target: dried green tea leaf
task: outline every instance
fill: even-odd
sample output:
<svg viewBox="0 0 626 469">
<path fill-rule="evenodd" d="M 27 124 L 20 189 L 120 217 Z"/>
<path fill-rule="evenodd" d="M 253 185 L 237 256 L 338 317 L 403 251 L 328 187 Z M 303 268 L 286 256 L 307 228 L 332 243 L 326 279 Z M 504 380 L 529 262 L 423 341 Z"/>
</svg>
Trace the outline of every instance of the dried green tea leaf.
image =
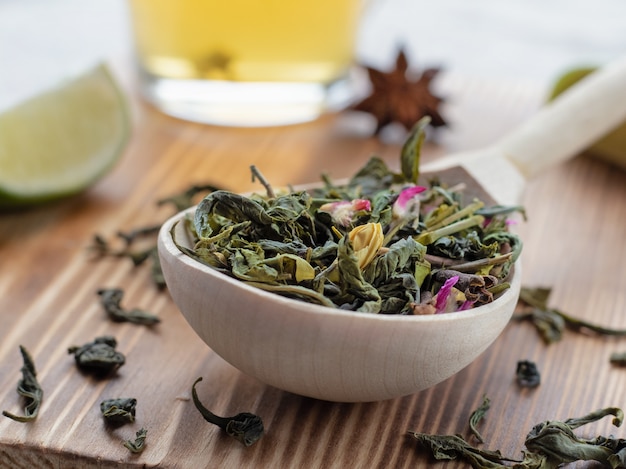
<svg viewBox="0 0 626 469">
<path fill-rule="evenodd" d="M 421 148 L 426 136 L 426 129 L 431 122 L 431 118 L 427 116 L 422 118 L 415 124 L 403 146 L 401 152 L 401 167 L 402 173 L 406 181 L 417 184 L 419 176 L 419 169 Z"/>
<path fill-rule="evenodd" d="M 523 286 L 520 292 L 520 300 L 525 303 L 539 309 L 548 309 L 548 304 L 551 292 L 551 288 L 543 287 L 531 287 Z"/>
<path fill-rule="evenodd" d="M 605 465 L 609 465 L 609 458 L 626 448 L 626 440 L 616 439 L 612 437 L 598 437 L 594 439 L 585 439 L 574 435 L 573 430 L 583 425 L 599 420 L 604 417 L 610 415 L 614 415 L 613 424 L 619 427 L 623 420 L 623 414 L 620 408 L 606 408 L 591 413 L 580 418 L 572 418 L 563 422 L 557 421 L 548 421 L 538 424 L 531 430 L 526 438 L 525 445 L 530 452 L 537 453 L 545 456 L 546 460 L 540 467 L 548 469 L 555 469 L 561 465 L 581 460 L 586 461 L 595 461 Z"/>
<path fill-rule="evenodd" d="M 516 380 L 519 386 L 524 387 L 535 387 L 539 386 L 541 379 L 540 374 L 537 367 L 535 363 L 527 360 L 518 361 L 516 369 Z"/>
<path fill-rule="evenodd" d="M 267 196 L 269 198 L 275 198 L 275 193 L 271 185 L 254 164 L 250 166 L 252 177 L 252 182 L 255 182 L 257 179 L 263 185 L 266 190 Z"/>
<path fill-rule="evenodd" d="M 379 193 L 380 191 L 389 189 L 395 183 L 404 178 L 397 175 L 390 170 L 385 162 L 378 157 L 373 157 L 368 160 L 365 166 L 358 171 L 350 180 L 346 188 L 341 188 L 333 187 L 333 191 L 338 192 L 337 197 L 345 200 L 359 198 L 358 196 L 369 197 Z M 332 197 L 332 190 L 330 193 L 324 194 Z"/>
<path fill-rule="evenodd" d="M 102 306 L 110 319 L 116 322 L 130 322 L 136 324 L 151 326 L 159 323 L 160 319 L 155 315 L 139 309 L 135 309 L 127 310 L 120 305 L 124 294 L 123 290 L 116 288 L 111 289 L 99 289 L 96 293 L 99 295 Z"/>
<path fill-rule="evenodd" d="M 120 249 L 115 248 L 110 242 L 100 235 L 94 235 L 93 242 L 89 249 L 99 257 L 111 256 L 129 258 L 135 266 L 139 266 L 148 261 L 151 265 L 151 278 L 158 290 L 164 290 L 166 286 L 156 246 L 156 239 L 162 223 L 136 228 L 128 232 L 120 231 L 116 235 L 124 241 L 124 246 Z M 158 200 L 156 205 L 172 204 L 178 213 L 194 205 L 194 198 L 199 194 L 205 194 L 221 189 L 213 184 L 194 184 L 180 193 Z M 137 249 L 134 245 L 143 240 L 141 248 Z"/>
<path fill-rule="evenodd" d="M 68 349 L 68 353 L 74 355 L 76 364 L 82 371 L 101 377 L 111 374 L 125 363 L 125 356 L 121 353 L 115 350 L 117 343 L 116 339 L 111 336 L 102 336 L 97 338 L 93 341 L 80 346 L 73 346 Z"/>
<path fill-rule="evenodd" d="M 415 439 L 419 445 L 429 449 L 434 458 L 442 461 L 463 459 L 476 469 L 502 469 L 510 467 L 502 463 L 505 461 L 512 461 L 503 457 L 499 451 L 492 451 L 480 449 L 471 445 L 459 435 L 432 435 L 416 432 L 409 432 L 409 435 Z"/>
<path fill-rule="evenodd" d="M 519 300 L 521 305 L 530 305 L 530 309 L 522 309 L 522 312 L 516 314 L 512 317 L 517 320 L 529 320 L 534 324 L 546 344 L 550 344 L 560 340 L 565 329 L 569 329 L 581 333 L 585 332 L 600 335 L 621 337 L 626 336 L 626 329 L 613 329 L 602 326 L 574 317 L 559 310 L 548 307 L 548 303 L 551 289 L 545 288 L 536 288 L 522 287 Z"/>
<path fill-rule="evenodd" d="M 111 243 L 98 234 L 94 235 L 93 242 L 89 249 L 97 254 L 98 258 L 107 256 L 130 259 L 135 267 L 142 265 L 148 260 L 151 264 L 151 274 L 153 282 L 160 291 L 166 287 L 157 251 L 156 240 L 153 240 L 149 246 L 141 249 L 135 249 L 131 246 L 138 237 L 145 237 L 149 235 L 154 239 L 160 228 L 160 225 L 137 229 L 128 233 L 119 232 L 118 236 L 124 239 L 126 245 L 121 249 L 116 249 L 111 246 Z"/>
<path fill-rule="evenodd" d="M 530 388 L 534 388 L 538 386 L 541 382 L 541 374 L 540 374 L 536 364 L 528 360 L 521 360 L 517 362 L 517 367 L 515 371 L 515 375 L 517 380 L 517 384 L 523 387 Z"/>
<path fill-rule="evenodd" d="M 359 265 L 359 261 L 348 237 L 343 237 L 338 244 L 338 249 L 337 268 L 340 280 L 340 287 L 342 291 L 342 302 L 352 305 L 353 310 L 364 312 L 371 312 L 376 313 L 380 311 L 381 299 L 377 289 L 363 279 L 363 273 Z"/>
<path fill-rule="evenodd" d="M 326 307 L 335 308 L 336 306 L 332 301 L 325 296 L 311 289 L 297 285 L 275 285 L 264 283 L 250 282 L 246 282 L 248 285 L 267 291 L 283 295 L 284 296 L 309 302 L 319 304 Z"/>
<path fill-rule="evenodd" d="M 200 401 L 196 391 L 196 384 L 202 380 L 201 376 L 192 384 L 192 396 L 194 404 L 206 421 L 219 427 L 232 437 L 246 446 L 250 446 L 260 439 L 263 435 L 264 431 L 262 420 L 256 415 L 249 413 L 241 413 L 231 417 L 220 417 L 214 414 L 205 407 Z"/>
<path fill-rule="evenodd" d="M 151 261 L 151 277 L 153 282 L 158 290 L 163 290 L 166 288 L 166 284 L 165 279 L 159 257 L 158 250 L 156 246 L 150 250 L 149 257 Z"/>
<path fill-rule="evenodd" d="M 420 298 L 420 289 L 425 279 L 430 273 L 430 265 L 425 259 L 426 248 L 410 237 L 394 242 L 382 255 L 376 256 L 363 273 L 364 280 L 376 288 L 382 300 L 381 313 L 388 314 L 410 314 L 411 304 Z"/>
<path fill-rule="evenodd" d="M 494 205 L 490 207 L 485 207 L 480 209 L 475 213 L 482 215 L 487 219 L 490 219 L 498 216 L 505 215 L 509 215 L 515 213 L 521 213 L 523 220 L 527 220 L 527 215 L 523 206 L 517 205 L 506 206 L 500 205 Z"/>
<path fill-rule="evenodd" d="M 217 191 L 210 194 L 202 200 L 196 209 L 194 217 L 195 231 L 202 238 L 206 238 L 211 236 L 222 226 L 218 225 L 220 217 L 229 223 L 249 221 L 255 226 L 267 227 L 271 225 L 273 221 L 261 204 L 245 196 L 225 191 Z"/>
<path fill-rule="evenodd" d="M 483 224 L 485 220 L 481 215 L 472 215 L 471 217 L 464 218 L 441 227 L 433 230 L 424 231 L 418 235 L 416 240 L 422 244 L 427 245 L 433 244 L 443 238 L 447 236 L 448 242 L 458 246 L 458 238 L 452 236 Z M 439 247 L 439 251 L 441 251 L 441 247 Z"/>
<path fill-rule="evenodd" d="M 469 420 L 469 426 L 471 432 L 479 442 L 483 443 L 485 441 L 477 428 L 478 423 L 482 420 L 487 412 L 490 408 L 490 400 L 487 396 L 483 396 L 483 400 L 480 406 L 475 410 L 471 413 Z"/>
<path fill-rule="evenodd" d="M 525 440 L 527 450 L 523 452 L 523 460 L 517 460 L 502 456 L 500 452 L 483 450 L 474 447 L 458 435 L 432 435 L 415 432 L 408 432 L 420 445 L 430 450 L 433 457 L 438 460 L 450 460 L 463 459 L 476 469 L 556 469 L 562 465 L 578 461 L 592 461 L 615 468 L 625 468 L 626 440 L 603 436 L 587 439 L 576 436 L 572 430 L 610 415 L 614 415 L 613 424 L 620 427 L 624 417 L 620 408 L 610 408 L 601 409 L 579 418 L 571 418 L 564 421 L 549 420 L 534 426 L 528 434 Z"/>
<path fill-rule="evenodd" d="M 513 319 L 520 321 L 524 320 L 531 321 L 546 344 L 551 344 L 560 341 L 566 326 L 565 322 L 562 316 L 552 310 L 546 310 L 535 308 L 532 311 L 523 313 L 517 313 L 513 315 Z"/>
<path fill-rule="evenodd" d="M 137 400 L 134 398 L 117 398 L 113 399 L 108 399 L 101 402 L 100 407 L 102 415 L 107 423 L 114 425 L 120 425 L 135 422 L 135 417 Z"/>
<path fill-rule="evenodd" d="M 117 235 L 125 241 L 127 246 L 131 246 L 136 240 L 143 238 L 152 238 L 157 235 L 160 229 L 160 223 L 155 225 L 147 226 L 138 228 L 128 232 L 118 231 Z"/>
<path fill-rule="evenodd" d="M 158 200 L 157 205 L 173 204 L 176 212 L 182 211 L 194 205 L 194 199 L 198 194 L 214 192 L 214 191 L 221 190 L 221 188 L 212 184 L 195 184 L 184 190 L 183 192 Z"/>
<path fill-rule="evenodd" d="M 21 369 L 22 377 L 19 381 L 17 387 L 17 393 L 26 399 L 26 403 L 23 416 L 13 414 L 7 411 L 3 411 L 3 415 L 16 421 L 23 422 L 28 422 L 33 420 L 37 417 L 43 397 L 43 390 L 37 380 L 34 362 L 26 348 L 20 345 L 20 350 L 23 360 L 23 365 Z"/>
<path fill-rule="evenodd" d="M 610 356 L 610 362 L 615 365 L 620 366 L 626 366 L 626 352 L 621 352 L 619 353 L 615 352 L 617 353 L 612 353 Z"/>
<path fill-rule="evenodd" d="M 99 257 L 108 256 L 122 258 L 127 258 L 131 260 L 134 266 L 138 266 L 142 264 L 150 257 L 150 253 L 155 247 L 152 242 L 148 247 L 140 249 L 133 249 L 135 242 L 144 238 L 154 239 L 158 233 L 161 225 L 154 225 L 143 227 L 127 232 L 118 231 L 117 236 L 123 240 L 123 248 L 115 248 L 112 243 L 99 234 L 94 234 L 93 243 L 88 248 Z"/>
<path fill-rule="evenodd" d="M 147 435 L 147 429 L 142 428 L 136 432 L 135 440 L 128 440 L 124 442 L 124 446 L 128 449 L 133 453 L 141 453 L 145 448 L 145 443 Z"/>
<path fill-rule="evenodd" d="M 561 311 L 557 311 L 557 314 L 562 317 L 568 329 L 578 332 L 583 332 L 608 336 L 617 336 L 622 337 L 626 336 L 626 329 L 618 329 L 610 328 L 595 324 L 569 315 Z"/>
</svg>

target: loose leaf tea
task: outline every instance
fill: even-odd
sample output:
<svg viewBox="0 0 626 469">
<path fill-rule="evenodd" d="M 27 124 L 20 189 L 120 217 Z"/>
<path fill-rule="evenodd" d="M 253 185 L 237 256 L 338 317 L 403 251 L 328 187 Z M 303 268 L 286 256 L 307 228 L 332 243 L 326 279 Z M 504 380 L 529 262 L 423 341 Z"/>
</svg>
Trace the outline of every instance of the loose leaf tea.
<svg viewBox="0 0 626 469">
<path fill-rule="evenodd" d="M 257 169 L 253 168 L 254 177 L 261 180 L 267 194 L 246 196 L 222 190 L 211 192 L 198 205 L 192 218 L 182 222 L 195 246 L 187 248 L 174 241 L 182 252 L 226 275 L 252 286 L 292 298 L 335 308 L 381 314 L 435 314 L 459 311 L 490 302 L 510 286 L 506 279 L 523 246 L 517 236 L 508 231 L 507 217 L 514 211 L 499 207 L 487 216 L 477 213 L 485 208 L 482 201 L 473 199 L 464 204 L 463 186 L 449 187 L 432 180 L 428 187 L 418 185 L 420 148 L 428 118 L 416 124 L 401 152 L 401 173 L 392 172 L 381 159 L 374 157 L 345 184 L 337 186 L 327 179 L 322 187 L 305 191 L 274 191 Z"/>
<path fill-rule="evenodd" d="M 518 361 L 516 371 L 516 380 L 519 386 L 524 387 L 537 387 L 540 383 L 541 379 L 540 374 L 537 367 L 535 363 L 527 360 Z"/>
<path fill-rule="evenodd" d="M 116 350 L 117 342 L 115 338 L 111 336 L 103 336 L 97 338 L 92 342 L 79 346 L 73 346 L 68 349 L 68 353 L 74 355 L 76 364 L 82 371 L 100 376 L 105 376 L 114 372 L 125 363 L 125 356 Z"/>
<path fill-rule="evenodd" d="M 137 400 L 134 398 L 118 398 L 114 399 L 108 399 L 101 402 L 100 407 L 101 412 L 106 422 L 113 425 L 121 425 L 127 423 L 131 423 L 135 421 L 135 417 Z"/>
<path fill-rule="evenodd" d="M 157 201 L 157 205 L 162 206 L 160 205 L 172 204 L 177 212 L 182 211 L 194 205 L 194 198 L 199 194 L 204 194 L 220 190 L 221 188 L 212 184 L 195 184 L 186 189 L 182 192 Z"/>
<path fill-rule="evenodd" d="M 626 440 L 600 436 L 592 439 L 586 439 L 578 437 L 573 433 L 574 429 L 610 415 L 614 416 L 613 424 L 618 427 L 622 424 L 624 416 L 620 408 L 605 408 L 579 418 L 572 418 L 563 422 L 555 421 L 546 421 L 535 426 L 526 437 L 525 445 L 530 452 L 545 456 L 545 462 L 539 467 L 546 468 L 556 468 L 561 465 L 581 460 L 588 461 L 595 461 L 611 467 L 626 467 Z"/>
<path fill-rule="evenodd" d="M 36 378 L 36 369 L 32 358 L 26 348 L 20 345 L 20 350 L 23 360 L 23 365 L 21 369 L 22 377 L 19 381 L 17 387 L 17 393 L 25 398 L 27 403 L 24 409 L 24 415 L 16 415 L 7 411 L 3 411 L 3 415 L 16 421 L 23 422 L 28 422 L 33 420 L 37 417 L 43 397 L 43 390 L 38 382 Z"/>
<path fill-rule="evenodd" d="M 151 326 L 160 322 L 160 320 L 157 316 L 137 308 L 128 310 L 121 307 L 121 303 L 124 293 L 121 289 L 114 288 L 112 289 L 99 289 L 97 292 L 100 298 L 102 306 L 110 319 L 116 322 L 129 322 L 138 324 Z"/>
<path fill-rule="evenodd" d="M 117 238 L 123 240 L 122 248 L 115 248 L 114 242 L 107 240 L 99 234 L 94 235 L 92 243 L 88 248 L 100 258 L 107 256 L 130 259 L 135 267 L 149 262 L 151 266 L 151 276 L 154 283 L 159 290 L 163 290 L 166 286 L 157 251 L 156 240 L 161 225 L 160 223 L 135 229 L 128 232 L 118 231 Z M 220 189 L 212 184 L 196 184 L 180 193 L 157 201 L 158 206 L 172 204 L 177 212 L 190 207 L 194 204 L 194 198 L 200 194 L 205 194 Z M 143 245 L 139 248 L 135 247 L 139 243 Z"/>
<path fill-rule="evenodd" d="M 142 428 L 136 432 L 135 440 L 128 440 L 124 442 L 124 446 L 128 449 L 133 453 L 141 453 L 145 448 L 145 443 L 147 435 L 147 429 Z"/>
<path fill-rule="evenodd" d="M 478 423 L 483 419 L 490 407 L 490 399 L 484 395 L 481 405 L 475 410 L 471 413 L 469 420 L 469 426 L 471 432 L 480 443 L 484 442 L 484 440 L 477 428 Z"/>
<path fill-rule="evenodd" d="M 194 404 L 206 421 L 218 426 L 222 429 L 229 435 L 246 446 L 250 446 L 260 439 L 263 435 L 264 431 L 262 420 L 256 415 L 249 413 L 240 413 L 232 417 L 220 417 L 214 414 L 202 405 L 198 397 L 196 390 L 196 384 L 202 380 L 201 376 L 192 384 L 192 395 Z"/>
<path fill-rule="evenodd" d="M 621 426 L 624 416 L 620 408 L 604 408 L 579 418 L 571 418 L 564 421 L 549 420 L 535 425 L 528 434 L 525 441 L 527 450 L 523 452 L 523 459 L 519 460 L 503 457 L 500 451 L 482 450 L 471 445 L 459 435 L 432 435 L 409 431 L 410 436 L 414 438 L 420 446 L 429 449 L 433 457 L 439 461 L 463 459 L 476 469 L 503 469 L 507 468 L 522 469 L 555 469 L 563 465 L 577 461 L 594 461 L 608 467 L 617 468 L 626 467 L 626 440 L 602 436 L 589 439 L 577 437 L 572 430 L 610 415 L 614 416 L 613 422 L 614 426 Z"/>
<path fill-rule="evenodd" d="M 462 459 L 466 461 L 475 469 L 498 469 L 510 467 L 503 464 L 504 461 L 512 461 L 503 457 L 500 451 L 493 451 L 477 448 L 468 443 L 461 435 L 433 435 L 416 432 L 409 432 L 409 435 L 416 440 L 419 446 L 429 449 L 432 455 L 436 460 L 445 461 L 449 460 L 452 461 Z M 541 466 L 530 466 L 526 469 L 537 467 Z"/>
<path fill-rule="evenodd" d="M 620 353 L 614 353 L 610 355 L 610 362 L 615 365 L 624 367 L 625 365 L 626 367 L 626 352 L 622 352 Z"/>
<path fill-rule="evenodd" d="M 626 329 L 614 329 L 605 327 L 574 317 L 559 310 L 548 306 L 551 289 L 542 287 L 534 288 L 522 287 L 519 300 L 520 307 L 520 311 L 513 316 L 514 319 L 521 321 L 531 321 L 547 345 L 561 340 L 564 330 L 568 329 L 578 332 L 583 332 L 608 336 L 626 336 Z"/>
</svg>

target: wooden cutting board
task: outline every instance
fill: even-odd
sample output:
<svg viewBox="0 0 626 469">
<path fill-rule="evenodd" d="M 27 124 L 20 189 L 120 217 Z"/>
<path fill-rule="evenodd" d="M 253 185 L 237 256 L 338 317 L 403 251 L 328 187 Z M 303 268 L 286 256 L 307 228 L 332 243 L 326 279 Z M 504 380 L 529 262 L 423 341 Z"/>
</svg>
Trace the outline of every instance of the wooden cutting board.
<svg viewBox="0 0 626 469">
<path fill-rule="evenodd" d="M 24 345 L 32 354 L 45 395 L 38 419 L 26 424 L 0 417 L 0 468 L 56 467 L 65 468 L 151 467 L 178 468 L 305 467 L 309 468 L 381 467 L 422 467 L 433 462 L 406 437 L 407 431 L 467 434 L 467 418 L 487 394 L 493 406 L 480 427 L 487 447 L 519 458 L 527 431 L 539 421 L 580 416 L 603 406 L 625 406 L 626 371 L 609 365 L 610 352 L 626 350 L 626 342 L 567 333 L 560 343 L 546 347 L 528 324 L 512 323 L 483 355 L 463 371 L 432 389 L 391 401 L 357 404 L 339 404 L 313 400 L 271 388 L 237 371 L 212 352 L 191 330 L 166 292 L 154 287 L 148 266 L 134 267 L 128 259 L 111 258 L 95 259 L 89 248 L 96 233 L 115 241 L 117 232 L 160 223 L 174 212 L 172 206 L 157 206 L 158 200 L 184 190 L 192 184 L 210 183 L 241 192 L 259 188 L 250 179 L 248 167 L 254 163 L 275 186 L 317 181 L 322 171 L 336 178 L 348 177 L 375 153 L 397 168 L 399 145 L 390 134 L 387 143 L 369 136 L 371 122 L 364 116 L 345 113 L 325 117 L 310 124 L 268 129 L 233 129 L 199 125 L 166 117 L 137 99 L 133 83 L 128 86 L 134 113 L 134 135 L 119 165 L 110 175 L 81 196 L 46 206 L 0 214 L 0 408 L 19 413 L 24 403 L 15 392 L 22 364 L 18 345 Z M 626 328 L 626 173 L 582 155 L 531 182 L 524 201 L 530 218 L 517 229 L 524 239 L 524 283 L 554 287 L 552 302 L 561 309 L 608 326 Z M 444 111 L 451 126 L 425 147 L 424 160 L 431 160 L 444 153 L 484 146 L 528 116 L 542 103 L 542 90 L 508 83 L 494 83 L 446 74 L 438 85 L 448 102 Z M 95 379 L 78 371 L 67 349 L 103 335 L 114 335 L 127 361 L 111 379 Z M 256 445 L 246 448 L 203 420 L 190 400 L 191 384 L 202 375 L 197 393 L 206 406 L 221 416 L 250 411 L 262 417 L 267 433 Z M 142 308 L 160 316 L 162 322 L 153 328 L 109 321 L 99 303 L 97 289 L 123 287 L 125 306 Z M 98 409 L 101 400 L 115 397 L 133 397 L 138 400 L 136 423 L 114 429 L 106 427 Z M 517 360 L 535 360 L 544 376 L 539 389 L 518 389 L 514 377 Z M 146 450 L 136 456 L 121 445 L 142 427 L 148 429 Z M 610 428 L 609 421 L 595 425 L 590 433 L 624 435 L 624 430 Z M 466 463 L 451 463 L 444 467 L 466 467 Z"/>
</svg>

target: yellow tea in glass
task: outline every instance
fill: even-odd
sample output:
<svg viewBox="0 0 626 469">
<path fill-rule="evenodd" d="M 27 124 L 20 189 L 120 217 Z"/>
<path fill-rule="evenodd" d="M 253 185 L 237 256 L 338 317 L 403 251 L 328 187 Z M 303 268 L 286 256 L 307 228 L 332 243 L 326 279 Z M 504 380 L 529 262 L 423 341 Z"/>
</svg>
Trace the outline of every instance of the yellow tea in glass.
<svg viewBox="0 0 626 469">
<path fill-rule="evenodd" d="M 361 0 L 129 0 L 138 59 L 144 91 L 147 97 L 166 113 L 187 119 L 226 125 L 277 125 L 310 120 L 349 96 L 348 73 L 352 64 Z"/>
</svg>

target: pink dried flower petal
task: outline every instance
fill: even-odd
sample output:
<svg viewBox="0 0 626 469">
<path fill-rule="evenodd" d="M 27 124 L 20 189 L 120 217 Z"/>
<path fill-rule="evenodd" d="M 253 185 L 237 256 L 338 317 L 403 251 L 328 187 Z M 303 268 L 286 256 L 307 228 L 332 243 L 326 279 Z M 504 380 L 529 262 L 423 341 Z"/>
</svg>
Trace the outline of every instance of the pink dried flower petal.
<svg viewBox="0 0 626 469">
<path fill-rule="evenodd" d="M 415 210 L 411 210 L 416 204 L 419 211 L 419 199 L 415 199 L 417 195 L 423 192 L 427 189 L 426 187 L 414 185 L 406 188 L 401 191 L 393 206 L 393 213 L 396 218 L 404 217 L 407 213 L 416 211 Z"/>
<path fill-rule="evenodd" d="M 452 290 L 454 286 L 459 279 L 459 275 L 453 276 L 446 280 L 445 282 L 438 292 L 435 297 L 435 302 L 436 314 L 440 313 L 445 312 Z"/>
<path fill-rule="evenodd" d="M 371 211 L 371 204 L 369 200 L 363 199 L 355 199 L 351 201 L 339 201 L 327 203 L 321 206 L 319 210 L 330 213 L 333 221 L 342 226 L 348 226 L 351 222 L 355 212 L 363 210 L 367 211 Z"/>
<path fill-rule="evenodd" d="M 355 199 L 351 202 L 355 211 L 363 210 L 366 211 L 371 211 L 371 203 L 369 200 L 365 199 Z"/>
</svg>

